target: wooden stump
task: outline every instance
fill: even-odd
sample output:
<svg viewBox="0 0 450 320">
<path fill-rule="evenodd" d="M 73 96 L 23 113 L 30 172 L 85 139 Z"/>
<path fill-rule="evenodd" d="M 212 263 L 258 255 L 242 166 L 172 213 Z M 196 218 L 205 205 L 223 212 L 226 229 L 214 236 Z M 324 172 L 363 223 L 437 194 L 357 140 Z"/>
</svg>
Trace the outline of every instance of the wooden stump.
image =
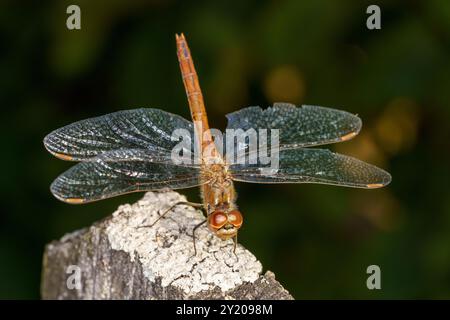
<svg viewBox="0 0 450 320">
<path fill-rule="evenodd" d="M 215 236 L 204 226 L 200 227 L 196 233 L 197 255 L 194 256 L 192 228 L 204 219 L 203 214 L 190 206 L 180 205 L 154 226 L 146 228 L 138 227 L 151 224 L 165 210 L 178 201 L 186 201 L 185 197 L 172 191 L 157 193 L 149 192 L 139 201 L 132 205 L 127 204 L 119 207 L 113 215 L 86 228 L 64 236 L 61 240 L 47 244 L 44 254 L 41 290 L 42 299 L 292 299 L 291 295 L 276 281 L 273 272 L 267 271 L 263 276 L 261 263 L 247 250 L 239 244 L 234 255 L 232 240 L 222 241 Z"/>
</svg>

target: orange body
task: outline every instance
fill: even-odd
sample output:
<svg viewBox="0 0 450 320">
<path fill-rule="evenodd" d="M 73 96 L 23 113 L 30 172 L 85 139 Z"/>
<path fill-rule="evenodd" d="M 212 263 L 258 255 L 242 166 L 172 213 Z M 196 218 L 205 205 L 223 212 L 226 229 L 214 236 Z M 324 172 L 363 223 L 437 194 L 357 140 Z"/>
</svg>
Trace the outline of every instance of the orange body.
<svg viewBox="0 0 450 320">
<path fill-rule="evenodd" d="M 228 167 L 224 162 L 213 141 L 209 126 L 202 93 L 200 87 L 198 78 L 186 40 L 183 34 L 176 35 L 177 49 L 177 53 L 183 81 L 188 99 L 192 119 L 194 123 L 195 131 L 199 145 L 202 167 L 202 179 L 209 182 L 201 186 L 201 193 L 205 210 L 208 216 L 208 224 L 210 229 L 216 233 L 221 238 L 226 239 L 237 236 L 237 232 L 242 224 L 243 219 L 235 204 L 236 195 L 231 177 L 228 172 Z"/>
</svg>

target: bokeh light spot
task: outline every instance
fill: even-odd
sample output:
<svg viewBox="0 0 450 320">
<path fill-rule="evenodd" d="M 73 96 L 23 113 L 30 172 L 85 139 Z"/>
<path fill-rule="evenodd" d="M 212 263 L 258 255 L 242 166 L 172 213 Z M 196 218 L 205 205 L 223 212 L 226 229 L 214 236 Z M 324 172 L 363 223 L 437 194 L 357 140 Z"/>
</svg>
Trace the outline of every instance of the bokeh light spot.
<svg viewBox="0 0 450 320">
<path fill-rule="evenodd" d="M 414 101 L 408 98 L 397 98 L 388 103 L 384 111 L 376 122 L 374 130 L 376 137 L 381 147 L 389 154 L 395 154 L 409 149 L 414 146 L 416 141 L 418 124 L 418 106 Z"/>
<path fill-rule="evenodd" d="M 305 94 L 305 85 L 303 77 L 300 71 L 295 66 L 289 65 L 283 65 L 271 70 L 265 79 L 264 90 L 266 96 L 269 101 L 276 102 L 288 102 L 301 103 Z"/>
</svg>

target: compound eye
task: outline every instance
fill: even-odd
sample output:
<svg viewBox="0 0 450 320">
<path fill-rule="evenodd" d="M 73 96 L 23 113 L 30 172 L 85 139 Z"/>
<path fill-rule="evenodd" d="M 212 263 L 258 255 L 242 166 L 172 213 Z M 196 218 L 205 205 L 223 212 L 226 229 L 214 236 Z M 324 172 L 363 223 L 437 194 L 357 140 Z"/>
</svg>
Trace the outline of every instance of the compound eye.
<svg viewBox="0 0 450 320">
<path fill-rule="evenodd" d="M 243 218 L 241 214 L 238 210 L 233 210 L 228 213 L 228 220 L 231 224 L 237 228 L 240 228 L 243 222 Z"/>
<path fill-rule="evenodd" d="M 209 222 L 209 226 L 215 229 L 219 229 L 224 226 L 227 221 L 227 217 L 225 213 L 220 211 L 214 211 L 208 218 Z"/>
</svg>

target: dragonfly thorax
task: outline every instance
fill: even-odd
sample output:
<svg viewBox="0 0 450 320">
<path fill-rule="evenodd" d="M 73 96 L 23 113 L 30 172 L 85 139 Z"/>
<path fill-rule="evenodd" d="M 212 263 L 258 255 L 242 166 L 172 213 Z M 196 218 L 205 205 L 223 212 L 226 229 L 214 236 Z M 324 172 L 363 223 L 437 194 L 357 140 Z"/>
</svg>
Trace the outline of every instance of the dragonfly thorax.
<svg viewBox="0 0 450 320">
<path fill-rule="evenodd" d="M 201 193 L 205 209 L 209 215 L 216 210 L 231 210 L 235 209 L 235 200 L 236 196 L 233 184 L 232 179 L 225 165 L 211 165 L 204 168 L 202 178 L 207 182 L 201 186 Z"/>
</svg>

